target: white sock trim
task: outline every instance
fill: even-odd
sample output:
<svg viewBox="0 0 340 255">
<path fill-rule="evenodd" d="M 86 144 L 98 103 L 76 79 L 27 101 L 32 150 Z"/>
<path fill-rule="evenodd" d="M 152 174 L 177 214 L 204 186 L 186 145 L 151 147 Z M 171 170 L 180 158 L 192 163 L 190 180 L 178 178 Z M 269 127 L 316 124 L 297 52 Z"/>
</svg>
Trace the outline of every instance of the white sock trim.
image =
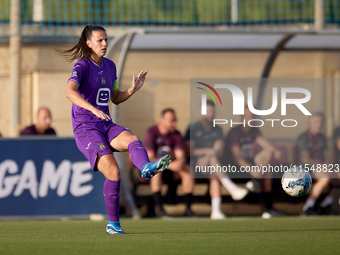
<svg viewBox="0 0 340 255">
<path fill-rule="evenodd" d="M 222 200 L 221 197 L 216 197 L 218 198 L 212 198 L 211 200 L 212 212 L 217 211 L 221 211 L 221 204 Z"/>
</svg>

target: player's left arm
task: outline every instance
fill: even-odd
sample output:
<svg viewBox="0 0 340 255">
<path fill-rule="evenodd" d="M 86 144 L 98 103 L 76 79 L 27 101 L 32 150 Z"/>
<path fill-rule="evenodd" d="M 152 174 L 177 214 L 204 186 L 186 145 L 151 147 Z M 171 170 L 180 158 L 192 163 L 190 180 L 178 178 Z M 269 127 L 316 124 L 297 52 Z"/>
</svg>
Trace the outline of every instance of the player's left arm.
<svg viewBox="0 0 340 255">
<path fill-rule="evenodd" d="M 137 77 L 134 76 L 136 75 L 133 75 L 132 84 L 130 88 L 125 91 L 120 91 L 118 87 L 117 81 L 116 79 L 115 84 L 113 90 L 111 94 L 111 99 L 112 103 L 116 104 L 116 105 L 121 103 L 125 101 L 130 97 L 143 86 L 146 76 L 146 74 L 149 72 L 147 71 L 141 71 Z"/>
</svg>

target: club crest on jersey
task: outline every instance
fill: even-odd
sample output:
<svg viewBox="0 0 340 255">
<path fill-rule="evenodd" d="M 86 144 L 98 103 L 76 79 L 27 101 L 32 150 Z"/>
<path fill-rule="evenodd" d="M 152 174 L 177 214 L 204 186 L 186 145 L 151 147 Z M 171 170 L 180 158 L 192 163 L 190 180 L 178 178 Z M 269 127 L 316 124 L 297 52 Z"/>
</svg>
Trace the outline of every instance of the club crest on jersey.
<svg viewBox="0 0 340 255">
<path fill-rule="evenodd" d="M 101 83 L 102 85 L 106 85 L 106 82 L 105 77 L 101 77 Z"/>
<path fill-rule="evenodd" d="M 106 149 L 106 146 L 102 143 L 104 142 L 102 142 L 98 144 L 100 150 L 102 151 Z"/>
</svg>

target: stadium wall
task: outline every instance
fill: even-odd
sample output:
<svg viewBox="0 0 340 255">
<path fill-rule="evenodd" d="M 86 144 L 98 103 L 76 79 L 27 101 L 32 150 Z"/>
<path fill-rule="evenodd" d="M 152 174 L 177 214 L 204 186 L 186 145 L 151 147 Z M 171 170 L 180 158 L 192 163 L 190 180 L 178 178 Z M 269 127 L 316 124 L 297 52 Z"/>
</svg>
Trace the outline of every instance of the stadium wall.
<svg viewBox="0 0 340 255">
<path fill-rule="evenodd" d="M 157 122 L 162 108 L 171 107 L 176 110 L 178 117 L 178 128 L 183 134 L 190 120 L 189 106 L 190 100 L 189 82 L 191 78 L 197 77 L 208 78 L 222 77 L 249 78 L 259 77 L 269 53 L 265 51 L 240 52 L 222 51 L 132 51 L 127 54 L 121 85 L 121 89 L 125 90 L 131 83 L 132 74 L 136 74 L 143 69 L 149 72 L 144 88 L 133 96 L 128 103 L 120 105 L 120 123 L 128 127 L 142 139 L 146 128 Z M 53 116 L 52 126 L 56 129 L 59 136 L 73 136 L 72 132 L 70 111 L 71 103 L 64 97 L 66 82 L 70 75 L 73 64 L 65 62 L 62 57 L 55 54 L 52 46 L 40 45 L 24 46 L 22 52 L 22 66 L 21 105 L 20 128 L 25 127 L 33 122 L 37 109 L 41 106 L 46 106 L 51 109 Z M 339 77 L 340 71 L 340 52 L 293 52 L 285 51 L 280 54 L 269 77 L 292 78 Z M 0 49 L 0 53 L 3 57 L 0 61 L 0 82 L 1 86 L 0 101 L 0 132 L 5 138 L 9 133 L 9 114 L 8 110 L 9 100 L 9 47 L 2 45 Z M 339 117 L 336 111 L 330 110 L 339 97 L 327 84 L 325 88 L 327 97 L 327 124 L 326 128 L 327 136 L 331 138 L 331 132 L 335 126 L 339 125 Z M 266 137 L 271 138 L 287 138 L 296 139 L 289 133 L 276 134 L 266 129 Z M 301 132 L 305 129 L 308 123 L 301 123 Z M 313 106 L 317 102 L 311 102 Z M 228 128 L 224 127 L 226 133 Z"/>
</svg>

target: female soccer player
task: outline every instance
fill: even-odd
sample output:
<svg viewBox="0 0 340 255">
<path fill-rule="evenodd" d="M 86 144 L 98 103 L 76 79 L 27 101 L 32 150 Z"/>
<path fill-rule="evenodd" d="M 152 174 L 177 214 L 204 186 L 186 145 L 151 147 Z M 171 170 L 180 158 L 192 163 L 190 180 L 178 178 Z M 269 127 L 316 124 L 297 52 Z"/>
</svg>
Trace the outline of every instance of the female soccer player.
<svg viewBox="0 0 340 255">
<path fill-rule="evenodd" d="M 154 162 L 150 162 L 146 151 L 143 147 L 141 141 L 126 128 L 113 123 L 110 117 L 108 108 L 110 99 L 115 105 L 125 101 L 143 86 L 147 72 L 142 70 L 136 78 L 133 74 L 132 86 L 124 92 L 120 91 L 117 82 L 115 63 L 104 57 L 107 46 L 107 36 L 106 31 L 103 27 L 94 25 L 86 25 L 77 44 L 71 49 L 63 51 L 58 49 L 57 52 L 65 56 L 68 61 L 79 59 L 74 65 L 71 78 L 68 81 L 66 92 L 66 97 L 73 103 L 72 108 L 72 124 L 76 143 L 79 149 L 90 162 L 91 168 L 95 171 L 99 170 L 106 178 L 104 185 L 104 195 L 109 221 L 106 228 L 106 232 L 110 234 L 125 234 L 120 225 L 119 216 L 120 176 L 120 171 L 116 162 L 113 156 L 113 151 L 129 151 L 131 159 L 135 166 L 139 168 L 144 179 L 149 179 L 157 173 L 163 171 L 171 163 L 171 156 L 167 155 Z"/>
</svg>

